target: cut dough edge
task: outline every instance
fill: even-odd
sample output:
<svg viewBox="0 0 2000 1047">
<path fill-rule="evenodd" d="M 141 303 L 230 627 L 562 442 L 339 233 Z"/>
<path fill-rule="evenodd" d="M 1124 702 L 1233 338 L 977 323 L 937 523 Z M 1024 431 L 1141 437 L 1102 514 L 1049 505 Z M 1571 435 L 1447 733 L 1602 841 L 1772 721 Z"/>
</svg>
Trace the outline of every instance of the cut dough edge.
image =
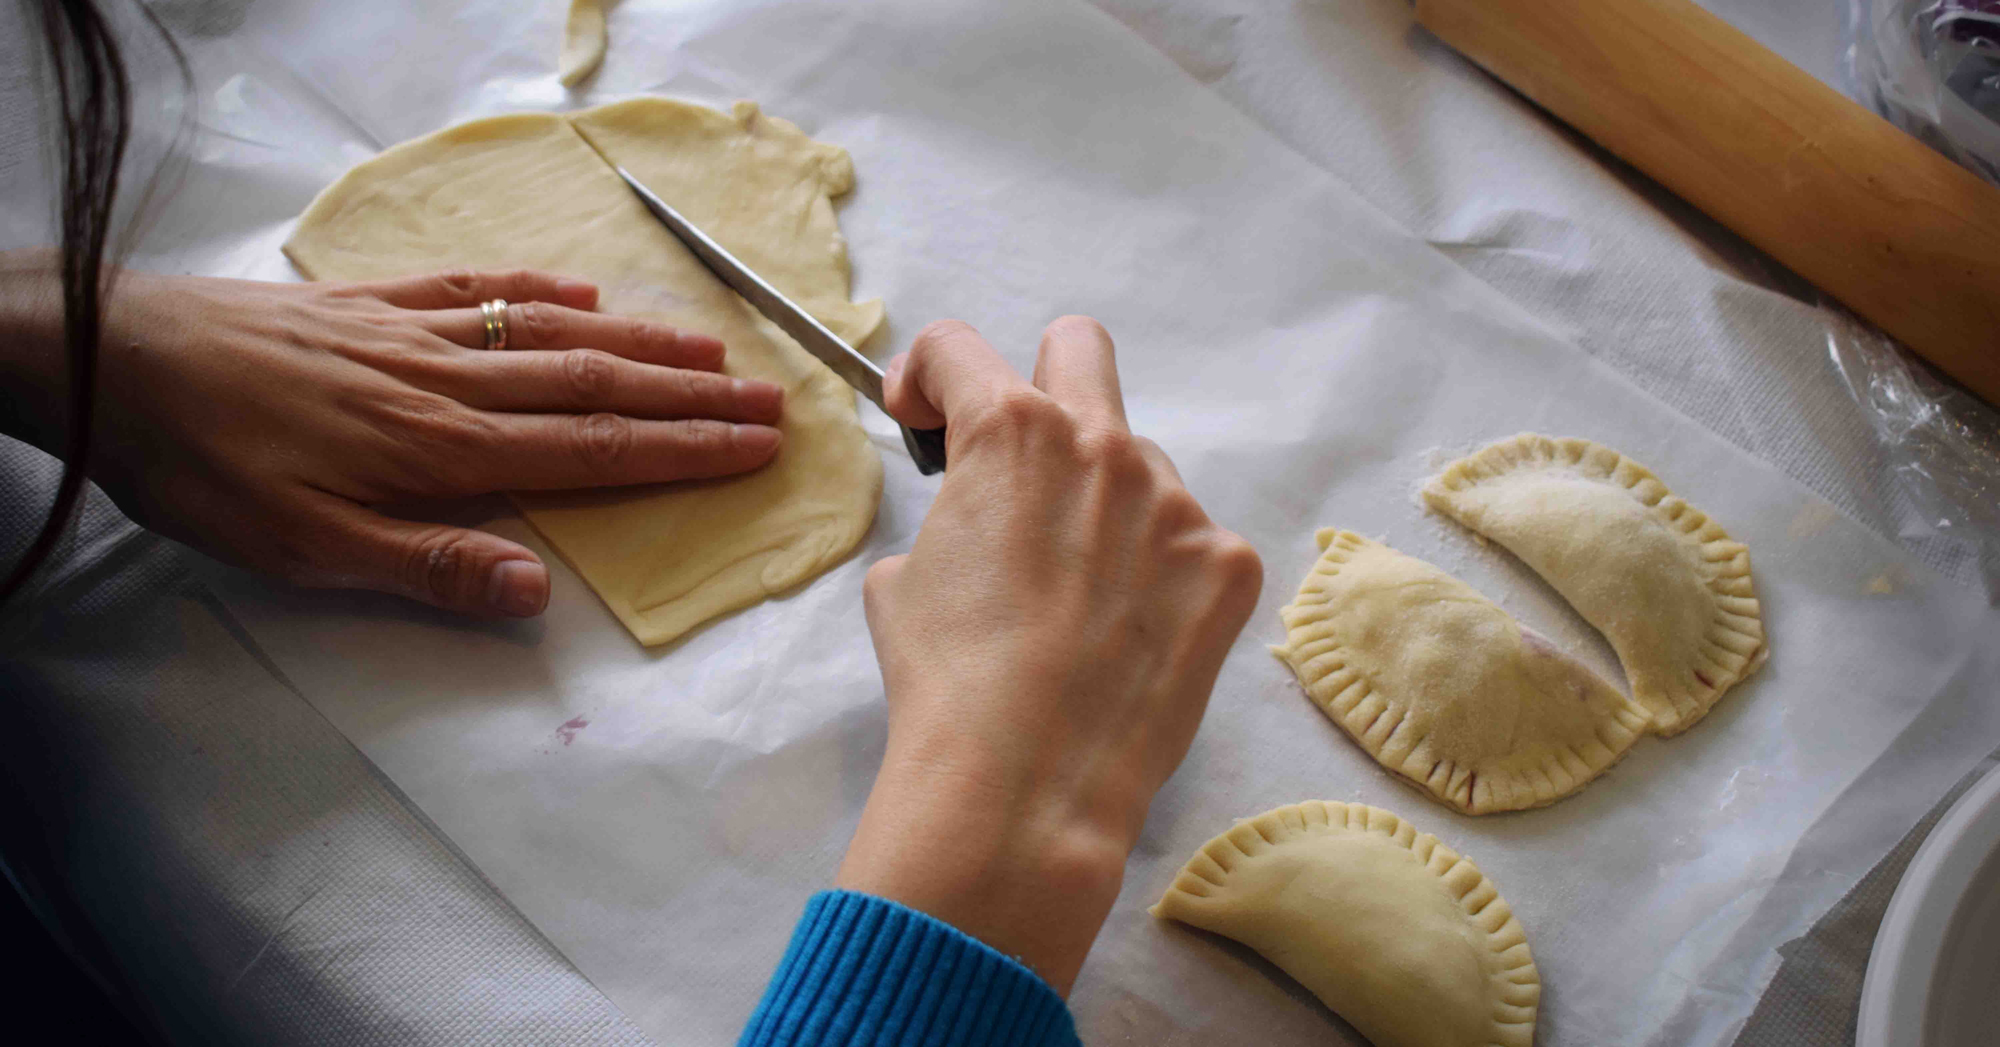
<svg viewBox="0 0 2000 1047">
<path fill-rule="evenodd" d="M 1394 556 L 1432 572 L 1435 578 L 1464 590 L 1462 598 L 1483 603 L 1528 636 L 1536 635 L 1480 593 L 1433 565 L 1353 532 L 1326 527 L 1315 534 L 1323 553 L 1308 572 L 1294 600 L 1280 611 L 1288 639 L 1270 650 L 1291 668 L 1310 699 L 1375 761 L 1430 797 L 1466 814 L 1479 815 L 1544 806 L 1574 794 L 1619 760 L 1650 726 L 1647 711 L 1605 683 L 1604 692 L 1620 701 L 1612 715 L 1597 722 L 1594 737 L 1582 744 L 1552 745 L 1475 765 L 1429 753 L 1407 700 L 1386 693 L 1351 663 L 1353 657 L 1335 634 L 1333 623 L 1341 612 L 1325 591 L 1328 583 L 1356 556 Z"/>
<path fill-rule="evenodd" d="M 1200 900 L 1223 897 L 1228 891 L 1231 873 L 1242 863 L 1313 837 L 1342 834 L 1361 834 L 1406 851 L 1414 860 L 1417 874 L 1428 878 L 1458 909 L 1467 925 L 1479 932 L 1486 946 L 1481 958 L 1487 977 L 1490 1028 L 1487 1041 L 1465 1047 L 1532 1047 L 1541 993 L 1541 979 L 1522 925 L 1496 887 L 1474 863 L 1387 809 L 1337 801 L 1310 800 L 1273 809 L 1242 821 L 1205 843 L 1181 870 L 1148 914 L 1205 929 Z"/>
<path fill-rule="evenodd" d="M 684 135 L 683 126 L 692 127 L 695 138 L 745 134 L 755 143 L 775 142 L 810 155 L 819 191 L 831 217 L 833 202 L 853 192 L 857 182 L 852 158 L 844 148 L 814 139 L 792 121 L 765 113 L 756 101 L 738 100 L 728 110 L 656 96 L 640 96 L 559 115 L 609 169 L 632 161 L 619 159 L 624 139 Z M 831 261 L 840 278 L 837 290 L 789 287 L 784 283 L 785 269 L 769 257 L 758 259 L 756 238 L 732 242 L 730 223 L 698 214 L 688 200 L 677 201 L 679 208 L 765 278 L 778 285 L 790 299 L 854 347 L 863 347 L 882 326 L 886 313 L 881 299 L 851 300 L 851 263 L 837 217 L 831 218 L 837 247 Z"/>
<path fill-rule="evenodd" d="M 1584 478 L 1622 489 L 1697 552 L 1702 562 L 1712 568 L 1701 580 L 1714 601 L 1713 612 L 1698 645 L 1695 665 L 1688 667 L 1695 686 L 1668 680 L 1657 691 L 1626 667 L 1633 696 L 1652 713 L 1653 731 L 1662 736 L 1678 735 L 1703 718 L 1729 689 L 1757 671 L 1768 657 L 1769 649 L 1745 544 L 1731 539 L 1719 523 L 1674 493 L 1649 469 L 1609 447 L 1588 439 L 1523 433 L 1494 442 L 1450 464 L 1424 485 L 1422 496 L 1426 504 L 1481 536 L 1489 537 L 1453 496 L 1489 480 L 1526 468 L 1558 467 Z M 1561 581 L 1543 574 L 1545 579 L 1560 590 Z"/>
</svg>

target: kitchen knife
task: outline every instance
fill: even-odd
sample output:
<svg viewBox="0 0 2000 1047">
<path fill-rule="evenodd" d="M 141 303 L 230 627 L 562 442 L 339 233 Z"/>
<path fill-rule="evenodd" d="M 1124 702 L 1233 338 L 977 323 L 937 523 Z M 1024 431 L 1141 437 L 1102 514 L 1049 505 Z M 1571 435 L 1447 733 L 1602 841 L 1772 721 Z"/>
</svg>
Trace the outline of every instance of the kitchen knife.
<svg viewBox="0 0 2000 1047">
<path fill-rule="evenodd" d="M 614 169 L 643 203 L 703 264 L 767 318 L 867 398 L 885 410 L 883 391 L 884 371 L 759 276 L 656 195 L 621 165 Z M 904 442 L 921 474 L 930 475 L 946 469 L 945 429 L 914 430 L 900 426 Z"/>
</svg>

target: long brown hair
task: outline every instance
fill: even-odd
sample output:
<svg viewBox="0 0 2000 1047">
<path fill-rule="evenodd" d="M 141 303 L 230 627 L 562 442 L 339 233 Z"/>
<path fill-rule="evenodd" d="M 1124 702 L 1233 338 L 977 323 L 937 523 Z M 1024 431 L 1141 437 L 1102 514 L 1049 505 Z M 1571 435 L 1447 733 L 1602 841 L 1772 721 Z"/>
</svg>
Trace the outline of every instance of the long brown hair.
<svg viewBox="0 0 2000 1047">
<path fill-rule="evenodd" d="M 90 0 L 30 0 L 25 5 L 40 31 L 55 95 L 59 138 L 59 245 L 67 403 L 62 476 L 44 523 L 26 552 L 0 582 L 0 603 L 14 595 L 53 553 L 81 499 L 89 465 L 103 309 L 115 271 L 105 263 L 121 175 L 132 128 L 132 86 L 125 58 L 110 19 Z M 138 15 L 157 31 L 187 81 L 187 63 L 170 36 L 142 3 L 133 3 Z"/>
</svg>

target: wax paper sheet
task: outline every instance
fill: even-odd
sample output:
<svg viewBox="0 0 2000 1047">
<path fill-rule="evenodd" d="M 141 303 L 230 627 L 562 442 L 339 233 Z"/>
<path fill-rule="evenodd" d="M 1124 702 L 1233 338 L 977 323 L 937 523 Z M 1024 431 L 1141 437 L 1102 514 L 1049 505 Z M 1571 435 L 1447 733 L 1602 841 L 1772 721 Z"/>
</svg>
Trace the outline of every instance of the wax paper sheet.
<svg viewBox="0 0 2000 1047">
<path fill-rule="evenodd" d="M 1886 343 L 1877 353 L 1819 293 L 1731 233 L 1542 112 L 1418 27 L 1406 0 L 1093 0 L 1200 82 L 1468 271 L 1520 303 L 1585 351 L 1713 433 L 1784 471 L 1875 532 L 1892 537 L 1938 572 L 2000 595 L 2000 561 L 1980 551 L 2000 540 L 1968 532 L 1981 513 L 1977 488 L 1940 478 L 2000 467 L 2000 458 L 1967 459 L 1949 429 L 1992 424 L 1923 388 L 1891 400 L 1867 389 L 1905 366 Z M 1704 0 L 1702 5 L 1830 85 L 1844 86 L 1842 12 L 1820 0 Z"/>
<path fill-rule="evenodd" d="M 990 4 L 621 4 L 593 101 L 651 90 L 718 104 L 748 96 L 854 154 L 862 186 L 844 213 L 862 297 L 882 295 L 893 317 L 883 352 L 938 315 L 971 318 L 1023 369 L 1043 321 L 1061 311 L 1093 312 L 1117 334 L 1134 427 L 1161 441 L 1212 514 L 1256 543 L 1271 569 L 1262 605 L 1225 669 L 1201 737 L 1156 806 L 1120 899 L 1072 1001 L 1093 1042 L 1337 1042 L 1346 1032 L 1298 990 L 1226 943 L 1151 921 L 1142 911 L 1197 845 L 1236 818 L 1313 795 L 1388 805 L 1478 860 L 1522 915 L 1546 978 L 1543 1044 L 1719 1043 L 1747 1014 L 1784 941 L 1839 895 L 1955 776 L 1992 746 L 1995 614 L 1803 490 L 1627 384 L 1389 220 L 1098 11 L 1052 2 Z M 294 593 L 218 571 L 216 580 L 256 643 L 617 1004 L 661 1042 L 726 1042 L 749 1010 L 805 896 L 828 881 L 882 750 L 879 684 L 858 603 L 865 564 L 906 548 L 935 485 L 901 463 L 887 419 L 865 418 L 891 462 L 883 511 L 863 553 L 816 582 L 651 653 L 633 644 L 580 582 L 558 568 L 551 612 L 540 622 L 470 626 L 384 597 Z M 1449 455 L 1521 428 L 1593 436 L 1647 463 L 1751 546 L 1774 646 L 1771 664 L 1685 737 L 1644 742 L 1602 782 L 1550 810 L 1479 820 L 1449 814 L 1389 779 L 1315 711 L 1263 646 L 1323 524 L 1369 532 L 1458 572 L 1533 624 L 1609 667 L 1599 643 L 1524 569 L 1417 510 L 1413 487 Z M 257 7 L 255 33 L 314 42 L 291 64 L 245 75 L 223 120 L 249 143 L 210 138 L 202 162 L 321 182 L 379 146 L 479 114 L 572 104 L 552 79 L 557 13 L 470 4 L 456 17 Z M 285 217 L 246 203 L 228 234 L 156 262 L 277 277 Z M 400 66 L 445 54 L 419 92 Z M 534 545 L 521 522 L 500 513 L 489 526 Z M 260 151 L 255 141 L 300 141 L 306 150 Z"/>
</svg>

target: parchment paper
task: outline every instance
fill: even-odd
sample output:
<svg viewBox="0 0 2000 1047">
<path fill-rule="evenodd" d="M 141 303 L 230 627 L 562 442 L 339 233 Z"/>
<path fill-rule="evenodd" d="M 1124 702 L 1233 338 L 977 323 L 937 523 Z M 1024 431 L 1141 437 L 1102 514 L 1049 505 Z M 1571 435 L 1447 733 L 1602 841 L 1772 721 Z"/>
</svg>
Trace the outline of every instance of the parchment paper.
<svg viewBox="0 0 2000 1047">
<path fill-rule="evenodd" d="M 893 318 L 882 356 L 934 316 L 970 318 L 1025 370 L 1041 323 L 1063 311 L 1093 312 L 1117 335 L 1133 427 L 1160 440 L 1212 514 L 1256 543 L 1270 571 L 1261 607 L 1231 657 L 1189 760 L 1163 793 L 1073 1003 L 1092 1042 L 1336 1042 L 1352 1033 L 1240 950 L 1142 914 L 1194 847 L 1236 818 L 1309 796 L 1392 807 L 1477 860 L 1521 914 L 1547 983 L 1542 1044 L 1719 1043 L 1749 1010 L 1784 941 L 1841 893 L 1957 774 L 1993 746 L 1996 615 L 1790 482 L 1646 397 L 1380 215 L 1095 10 L 1054 2 L 986 5 L 892 3 L 619 5 L 595 101 L 651 89 L 716 104 L 747 96 L 853 152 L 862 186 L 843 214 L 863 297 L 882 295 Z M 862 554 L 801 591 L 715 623 L 670 649 L 642 651 L 559 565 L 551 611 L 541 623 L 472 627 L 384 597 L 291 593 L 218 569 L 218 583 L 262 650 L 589 976 L 661 1043 L 728 1042 L 749 1011 L 805 897 L 829 879 L 881 752 L 879 684 L 858 606 L 865 564 L 906 548 L 934 486 L 901 461 L 886 418 L 864 419 L 890 458 L 883 512 Z M 1312 558 L 1315 526 L 1346 525 L 1447 566 L 1550 635 L 1606 660 L 1593 637 L 1525 570 L 1418 512 L 1413 487 L 1448 455 L 1522 428 L 1595 437 L 1643 461 L 1750 545 L 1774 643 L 1771 664 L 1683 738 L 1644 741 L 1606 779 L 1550 810 L 1477 820 L 1453 815 L 1394 783 L 1315 710 L 1263 646 L 1279 635 L 1275 613 Z M 329 98 L 322 157 L 346 156 L 474 115 L 557 103 L 551 55 L 553 16 L 343 21 L 333 12 L 288 13 L 269 30 L 316 40 L 295 71 Z M 455 89 L 400 95 L 383 62 L 463 53 Z M 253 253 L 283 233 L 209 257 L 278 275 Z M 502 515 L 491 527 L 533 545 L 520 521 Z M 466 46 L 469 23 L 505 46 Z M 1812 829 L 1810 862 L 1793 848 Z"/>
</svg>

